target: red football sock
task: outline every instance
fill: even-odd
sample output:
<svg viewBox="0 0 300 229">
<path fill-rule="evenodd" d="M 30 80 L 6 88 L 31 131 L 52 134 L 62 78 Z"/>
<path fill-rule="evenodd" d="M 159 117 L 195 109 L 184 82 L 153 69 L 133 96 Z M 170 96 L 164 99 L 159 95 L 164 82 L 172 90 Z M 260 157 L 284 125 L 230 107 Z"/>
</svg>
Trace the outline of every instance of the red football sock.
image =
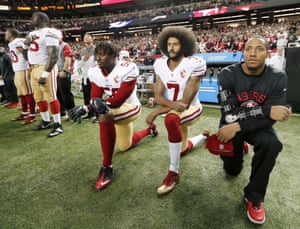
<svg viewBox="0 0 300 229">
<path fill-rule="evenodd" d="M 26 100 L 26 96 L 22 96 L 24 95 L 20 96 L 19 97 L 21 101 L 21 105 L 22 111 L 23 113 L 27 113 L 27 111 L 28 105 Z"/>
<path fill-rule="evenodd" d="M 168 133 L 168 138 L 169 142 L 173 143 L 177 143 L 182 141 L 182 135 L 180 127 L 180 117 L 175 114 L 169 113 L 171 114 L 167 114 L 165 118 L 165 125 L 167 129 Z"/>
<path fill-rule="evenodd" d="M 132 138 L 132 142 L 131 146 L 133 146 L 137 144 L 139 142 L 144 138 L 150 134 L 150 128 L 146 128 L 146 129 L 138 131 L 134 133 Z"/>
<path fill-rule="evenodd" d="M 26 94 L 26 99 L 28 106 L 29 104 L 30 114 L 35 114 L 35 101 L 33 95 L 34 94 L 28 94 L 27 96 Z"/>
<path fill-rule="evenodd" d="M 40 112 L 47 112 L 48 110 L 48 105 L 47 101 L 43 100 L 45 101 L 41 101 L 37 103 L 37 104 L 39 108 Z"/>
<path fill-rule="evenodd" d="M 103 156 L 103 166 L 106 167 L 111 166 L 112 164 L 112 160 L 114 149 L 115 144 L 116 140 L 116 134 L 115 127 L 113 122 L 99 122 L 100 132 L 100 142 L 102 150 Z"/>
<path fill-rule="evenodd" d="M 188 154 L 193 148 L 193 143 L 192 142 L 188 140 L 187 147 L 184 151 L 181 152 L 181 156 L 184 156 Z"/>
<path fill-rule="evenodd" d="M 53 115 L 56 114 L 60 113 L 60 104 L 58 100 L 55 100 L 50 103 L 50 108 L 51 112 Z"/>
</svg>

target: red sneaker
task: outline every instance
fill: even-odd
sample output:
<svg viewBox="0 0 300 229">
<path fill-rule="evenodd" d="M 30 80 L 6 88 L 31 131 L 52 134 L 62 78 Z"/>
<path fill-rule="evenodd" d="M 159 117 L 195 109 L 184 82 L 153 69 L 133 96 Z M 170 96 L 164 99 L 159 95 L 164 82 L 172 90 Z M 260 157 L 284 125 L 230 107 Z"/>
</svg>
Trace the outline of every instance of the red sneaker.
<svg viewBox="0 0 300 229">
<path fill-rule="evenodd" d="M 249 151 L 249 144 L 246 142 L 244 142 L 243 145 L 244 154 L 247 154 Z"/>
<path fill-rule="evenodd" d="M 111 167 L 101 167 L 99 174 L 99 177 L 95 183 L 95 186 L 96 190 L 101 190 L 105 188 L 110 184 L 112 180 L 113 168 Z"/>
<path fill-rule="evenodd" d="M 18 121 L 25 120 L 28 115 L 29 114 L 22 114 L 24 113 L 21 114 L 18 116 L 12 119 L 12 121 Z"/>
<path fill-rule="evenodd" d="M 254 203 L 249 200 L 245 198 L 245 202 L 247 203 L 247 215 L 249 219 L 252 223 L 259 224 L 263 224 L 265 221 L 265 211 L 261 203 Z"/>
<path fill-rule="evenodd" d="M 179 174 L 176 173 L 172 171 L 169 171 L 167 175 L 160 186 L 158 187 L 157 192 L 158 194 L 163 195 L 161 194 L 166 194 L 173 190 L 175 187 L 175 186 L 179 181 Z"/>
<path fill-rule="evenodd" d="M 36 121 L 36 117 L 34 116 L 28 116 L 22 124 L 26 125 L 32 123 Z"/>
<path fill-rule="evenodd" d="M 8 109 L 13 109 L 18 107 L 18 103 L 11 103 L 6 106 Z"/>
</svg>

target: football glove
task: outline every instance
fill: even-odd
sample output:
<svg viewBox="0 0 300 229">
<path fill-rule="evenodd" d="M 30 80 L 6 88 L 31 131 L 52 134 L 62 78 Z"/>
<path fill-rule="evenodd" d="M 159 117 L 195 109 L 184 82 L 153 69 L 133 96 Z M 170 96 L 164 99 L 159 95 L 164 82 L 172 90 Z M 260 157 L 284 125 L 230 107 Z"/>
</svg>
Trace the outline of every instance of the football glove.
<svg viewBox="0 0 300 229">
<path fill-rule="evenodd" d="M 68 111 L 68 115 L 70 119 L 75 121 L 81 116 L 87 113 L 88 111 L 87 107 L 85 106 L 75 106 L 75 107 L 71 109 Z"/>
<path fill-rule="evenodd" d="M 93 111 L 94 111 L 98 114 L 107 114 L 109 112 L 109 108 L 105 100 L 101 98 L 93 98 L 91 103 Z"/>
</svg>

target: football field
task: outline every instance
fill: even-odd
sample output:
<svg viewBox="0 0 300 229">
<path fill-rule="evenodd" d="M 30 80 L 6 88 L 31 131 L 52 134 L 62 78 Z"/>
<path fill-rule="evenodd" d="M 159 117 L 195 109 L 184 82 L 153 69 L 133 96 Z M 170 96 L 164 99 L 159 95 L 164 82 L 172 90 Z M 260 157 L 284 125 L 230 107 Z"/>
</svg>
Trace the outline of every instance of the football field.
<svg viewBox="0 0 300 229">
<path fill-rule="evenodd" d="M 246 207 L 242 200 L 243 187 L 247 184 L 253 152 L 251 146 L 249 154 L 245 156 L 244 169 L 238 177 L 229 177 L 223 172 L 221 160 L 217 156 L 210 154 L 203 145 L 195 149 L 180 161 L 181 174 L 180 182 L 172 192 L 162 197 L 157 196 L 156 189 L 167 173 L 169 162 L 167 136 L 162 117 L 157 118 L 159 134 L 156 138 L 148 137 L 128 152 L 119 152 L 117 146 L 113 157 L 114 173 L 112 184 L 102 191 L 95 191 L 93 187 L 102 161 L 102 154 L 100 149 L 98 124 L 94 124 L 90 121 L 85 121 L 80 124 L 63 120 L 64 133 L 54 138 L 46 138 L 48 131 L 35 132 L 30 130 L 36 123 L 25 126 L 10 120 L 20 113 L 16 110 L 8 110 L 0 106 L 0 228 L 84 228 L 111 228 L 115 229 L 132 228 L 167 228 L 174 229 L 181 228 L 230 229 L 259 228 L 247 220 Z M 293 229 L 300 228 L 300 116 L 294 116 L 284 123 L 277 123 L 275 127 L 284 147 L 277 160 L 276 165 L 272 173 L 264 205 L 266 212 L 266 223 L 260 228 Z M 219 112 L 218 108 L 205 105 L 203 116 L 191 129 L 190 136 L 201 133 L 203 129 L 209 129 L 212 134 L 218 129 Z M 135 131 L 146 127 L 145 117 L 153 108 L 143 107 L 142 114 L 135 123 Z M 77 104 L 81 104 L 83 99 L 77 98 Z"/>
</svg>

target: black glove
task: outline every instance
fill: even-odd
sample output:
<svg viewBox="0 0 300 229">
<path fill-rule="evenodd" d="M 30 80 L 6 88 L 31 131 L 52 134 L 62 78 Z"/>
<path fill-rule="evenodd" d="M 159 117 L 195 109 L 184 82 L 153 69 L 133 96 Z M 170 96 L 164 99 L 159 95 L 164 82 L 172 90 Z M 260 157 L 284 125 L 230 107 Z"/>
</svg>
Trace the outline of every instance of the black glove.
<svg viewBox="0 0 300 229">
<path fill-rule="evenodd" d="M 107 114 L 109 112 L 109 108 L 105 100 L 101 98 L 93 98 L 92 101 L 92 109 L 98 114 Z"/>
<path fill-rule="evenodd" d="M 68 115 L 70 119 L 76 121 L 77 119 L 78 118 L 83 115 L 87 113 L 87 108 L 83 106 L 75 106 L 75 107 L 71 109 L 68 111 Z"/>
<path fill-rule="evenodd" d="M 44 78 L 40 77 L 38 81 L 38 82 L 40 86 L 44 86 L 46 83 L 46 79 L 48 78 Z"/>
</svg>

